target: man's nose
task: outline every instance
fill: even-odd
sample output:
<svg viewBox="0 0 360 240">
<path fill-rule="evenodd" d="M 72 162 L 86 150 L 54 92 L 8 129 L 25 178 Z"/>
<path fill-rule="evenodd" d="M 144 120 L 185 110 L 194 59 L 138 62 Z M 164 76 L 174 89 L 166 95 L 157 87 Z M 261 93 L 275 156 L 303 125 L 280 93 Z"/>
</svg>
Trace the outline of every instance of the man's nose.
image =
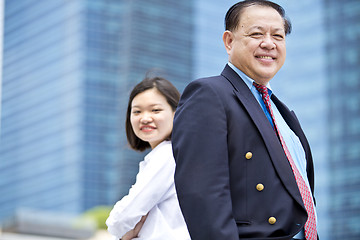
<svg viewBox="0 0 360 240">
<path fill-rule="evenodd" d="M 263 39 L 262 43 L 259 45 L 263 48 L 270 49 L 274 49 L 276 46 L 272 38 L 269 34 L 266 34 Z"/>
</svg>

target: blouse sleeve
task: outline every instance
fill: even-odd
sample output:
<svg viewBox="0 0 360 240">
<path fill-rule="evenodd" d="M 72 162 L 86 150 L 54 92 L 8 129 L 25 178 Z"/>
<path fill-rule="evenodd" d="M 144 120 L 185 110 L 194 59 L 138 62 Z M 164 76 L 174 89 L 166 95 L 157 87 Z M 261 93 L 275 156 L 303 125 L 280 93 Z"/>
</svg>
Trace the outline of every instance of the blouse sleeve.
<svg viewBox="0 0 360 240">
<path fill-rule="evenodd" d="M 141 217 L 145 215 L 155 206 L 162 201 L 162 197 L 167 193 L 174 181 L 175 162 L 172 153 L 171 145 L 164 145 L 165 149 L 158 149 L 161 150 L 167 150 L 165 151 L 158 151 L 146 160 L 146 164 L 139 172 L 136 178 L 136 182 L 129 191 L 129 194 L 116 203 L 109 216 L 106 222 L 109 233 L 119 238 L 120 238 L 126 233 L 135 227 L 136 224 L 140 221 Z"/>
</svg>

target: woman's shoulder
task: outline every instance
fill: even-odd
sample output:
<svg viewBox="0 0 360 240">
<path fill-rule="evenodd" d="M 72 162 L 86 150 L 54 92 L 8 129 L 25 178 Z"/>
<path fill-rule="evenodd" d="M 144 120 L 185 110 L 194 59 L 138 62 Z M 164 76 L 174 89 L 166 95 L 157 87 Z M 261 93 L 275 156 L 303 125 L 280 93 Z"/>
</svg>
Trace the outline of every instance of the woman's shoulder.
<svg viewBox="0 0 360 240">
<path fill-rule="evenodd" d="M 151 151 L 145 158 L 150 158 L 157 157 L 161 156 L 162 158 L 166 158 L 170 157 L 173 158 L 172 147 L 171 141 L 166 140 L 162 142 Z"/>
<path fill-rule="evenodd" d="M 154 149 L 159 154 L 165 154 L 172 155 L 172 145 L 171 141 L 166 140 L 162 142 Z"/>
</svg>

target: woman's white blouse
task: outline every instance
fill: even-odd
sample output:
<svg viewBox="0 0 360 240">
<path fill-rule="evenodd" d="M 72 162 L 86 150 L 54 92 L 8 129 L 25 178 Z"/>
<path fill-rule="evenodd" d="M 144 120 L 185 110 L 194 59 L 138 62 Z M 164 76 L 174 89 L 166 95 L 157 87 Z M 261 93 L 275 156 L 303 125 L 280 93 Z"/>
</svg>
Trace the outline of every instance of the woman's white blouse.
<svg viewBox="0 0 360 240">
<path fill-rule="evenodd" d="M 180 209 L 175 188 L 174 181 L 175 162 L 172 151 L 172 146 L 170 141 L 164 141 L 157 146 L 149 153 L 145 156 L 144 161 L 140 162 L 139 167 L 139 172 L 136 177 L 136 182 L 129 191 L 129 194 L 116 203 L 109 216 L 106 222 L 109 231 L 114 237 L 114 239 L 119 239 L 126 233 L 135 227 L 136 224 L 140 221 L 141 217 L 149 213 L 146 220 L 139 233 L 136 239 L 157 240 L 186 240 L 190 239 L 185 222 Z"/>
</svg>

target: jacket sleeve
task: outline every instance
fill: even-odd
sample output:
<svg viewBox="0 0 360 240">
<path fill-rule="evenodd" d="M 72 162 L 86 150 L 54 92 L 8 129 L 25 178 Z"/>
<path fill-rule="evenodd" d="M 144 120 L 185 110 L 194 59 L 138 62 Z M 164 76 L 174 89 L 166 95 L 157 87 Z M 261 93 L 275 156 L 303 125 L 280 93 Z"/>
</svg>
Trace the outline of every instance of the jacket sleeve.
<svg viewBox="0 0 360 240">
<path fill-rule="evenodd" d="M 221 239 L 232 240 L 239 239 L 237 227 L 232 212 L 232 206 L 229 185 L 229 171 L 227 137 L 227 125 L 226 106 L 222 101 L 216 88 L 207 82 L 198 81 L 194 81 L 185 89 L 175 115 L 172 137 L 174 156 L 176 161 L 175 180 L 175 184 L 177 191 L 180 205 L 192 239 L 195 240 L 216 240 Z"/>
<path fill-rule="evenodd" d="M 141 169 L 136 178 L 136 183 L 131 188 L 128 195 L 127 195 L 117 202 L 110 213 L 109 218 L 105 221 L 108 227 L 108 231 L 119 239 L 130 230 L 134 228 L 136 224 L 140 221 L 141 217 L 145 215 L 155 206 L 159 203 L 166 194 L 173 183 L 175 164 L 171 151 L 170 145 L 170 151 L 161 151 L 160 156 L 156 155 L 151 158 L 146 164 L 143 169 Z"/>
</svg>

